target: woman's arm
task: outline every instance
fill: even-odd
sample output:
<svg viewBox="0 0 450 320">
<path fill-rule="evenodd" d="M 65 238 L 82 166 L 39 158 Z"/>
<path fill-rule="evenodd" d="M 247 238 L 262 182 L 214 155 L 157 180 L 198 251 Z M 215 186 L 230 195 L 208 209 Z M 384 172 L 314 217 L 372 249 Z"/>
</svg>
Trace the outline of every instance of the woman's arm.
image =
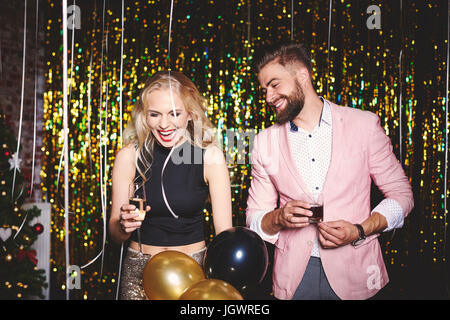
<svg viewBox="0 0 450 320">
<path fill-rule="evenodd" d="M 112 203 L 111 214 L 109 222 L 109 230 L 112 240 L 117 243 L 121 243 L 129 239 L 131 232 L 125 232 L 131 230 L 126 230 L 120 225 L 121 215 L 121 208 L 127 210 L 129 201 L 128 196 L 128 191 L 129 185 L 134 180 L 135 172 L 135 151 L 134 146 L 130 145 L 123 148 L 117 153 L 114 164 L 112 175 Z"/>
<path fill-rule="evenodd" d="M 206 181 L 209 186 L 209 190 L 211 199 L 213 216 L 213 221 L 216 235 L 227 229 L 232 228 L 232 214 L 231 191 L 229 174 L 224 156 L 221 150 L 217 146 L 212 146 L 206 150 L 204 158 L 204 176 Z"/>
</svg>

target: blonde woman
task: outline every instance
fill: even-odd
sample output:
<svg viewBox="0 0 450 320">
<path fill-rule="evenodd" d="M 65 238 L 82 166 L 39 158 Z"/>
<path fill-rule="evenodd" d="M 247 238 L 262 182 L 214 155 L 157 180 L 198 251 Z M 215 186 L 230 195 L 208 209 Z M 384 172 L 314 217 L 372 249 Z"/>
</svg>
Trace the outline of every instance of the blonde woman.
<svg viewBox="0 0 450 320">
<path fill-rule="evenodd" d="M 217 147 L 212 125 L 205 115 L 205 101 L 191 80 L 179 72 L 158 72 L 147 81 L 133 110 L 131 119 L 124 132 L 125 146 L 117 153 L 114 165 L 112 179 L 112 208 L 109 224 L 110 236 L 117 244 L 131 239 L 125 258 L 120 286 L 120 299 L 146 299 L 142 284 L 142 272 L 150 257 L 165 250 L 176 250 L 190 255 L 202 266 L 206 249 L 203 227 L 205 202 L 209 194 L 211 201 L 215 234 L 232 227 L 230 180 L 224 156 L 221 150 Z M 144 221 L 140 221 L 134 206 L 129 204 L 128 193 L 129 184 L 137 182 L 144 187 L 148 206 Z M 142 254 L 139 253 L 139 245 L 136 233 L 136 228 L 140 228 Z"/>
</svg>

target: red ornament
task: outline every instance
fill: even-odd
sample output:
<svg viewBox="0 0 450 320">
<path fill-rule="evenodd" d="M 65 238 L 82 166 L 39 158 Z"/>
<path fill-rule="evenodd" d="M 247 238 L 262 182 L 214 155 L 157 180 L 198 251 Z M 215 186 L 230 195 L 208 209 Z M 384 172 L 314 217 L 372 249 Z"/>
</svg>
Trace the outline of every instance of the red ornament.
<svg viewBox="0 0 450 320">
<path fill-rule="evenodd" d="M 27 258 L 35 265 L 37 264 L 36 254 L 36 250 L 20 250 L 17 254 L 17 260 L 20 262 Z"/>
<path fill-rule="evenodd" d="M 37 234 L 41 234 L 44 230 L 44 228 L 42 224 L 38 223 L 37 223 L 32 227 L 34 232 Z"/>
</svg>

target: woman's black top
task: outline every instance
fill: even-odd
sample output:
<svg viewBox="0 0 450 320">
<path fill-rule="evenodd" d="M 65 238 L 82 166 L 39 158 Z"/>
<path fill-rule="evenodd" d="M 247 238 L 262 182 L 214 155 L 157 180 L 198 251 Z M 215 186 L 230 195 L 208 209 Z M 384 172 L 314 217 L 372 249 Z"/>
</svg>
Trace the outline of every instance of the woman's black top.
<svg viewBox="0 0 450 320">
<path fill-rule="evenodd" d="M 165 168 L 163 178 L 165 194 L 168 203 L 174 213 L 178 218 L 174 217 L 165 204 L 161 186 L 161 172 L 170 150 L 154 142 L 153 160 L 149 176 L 145 185 L 147 204 L 152 208 L 147 213 L 141 227 L 141 240 L 143 244 L 158 246 L 177 246 L 191 244 L 204 240 L 204 231 L 203 227 L 205 203 L 209 192 L 208 187 L 204 180 L 204 172 L 203 165 L 204 149 L 195 147 L 187 141 L 174 150 Z M 131 239 L 137 243 L 137 232 L 135 231 Z M 136 173 L 137 181 L 140 174 Z"/>
</svg>

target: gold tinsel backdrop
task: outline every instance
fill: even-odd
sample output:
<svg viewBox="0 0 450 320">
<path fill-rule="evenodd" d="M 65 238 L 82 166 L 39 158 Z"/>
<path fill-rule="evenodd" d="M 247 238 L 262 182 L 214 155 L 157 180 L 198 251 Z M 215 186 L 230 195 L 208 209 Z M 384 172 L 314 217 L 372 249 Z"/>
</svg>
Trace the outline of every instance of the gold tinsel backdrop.
<svg viewBox="0 0 450 320">
<path fill-rule="evenodd" d="M 256 49 L 268 42 L 292 39 L 306 44 L 311 50 L 314 68 L 314 82 L 317 93 L 339 104 L 372 111 L 380 116 L 383 127 L 393 142 L 394 149 L 412 183 L 415 197 L 415 208 L 401 230 L 383 236 L 380 240 L 392 282 L 390 292 L 393 297 L 444 296 L 447 279 L 445 273 L 447 186 L 446 157 L 447 151 L 446 130 L 447 5 L 442 1 L 346 0 L 265 1 L 261 0 L 176 0 L 174 4 L 171 37 L 170 67 L 188 74 L 209 101 L 208 115 L 223 137 L 224 151 L 234 161 L 228 164 L 232 183 L 234 225 L 243 225 L 251 168 L 247 157 L 239 160 L 236 148 L 230 148 L 226 133 L 233 131 L 238 134 L 266 128 L 274 123 L 274 112 L 266 106 L 255 75 L 250 66 Z M 81 270 L 82 286 L 80 290 L 71 290 L 70 297 L 74 299 L 114 299 L 119 267 L 120 246 L 111 243 L 106 233 L 103 255 L 99 255 L 103 248 L 106 224 L 111 204 L 111 175 L 115 154 L 120 147 L 121 135 L 140 90 L 149 76 L 168 67 L 168 52 L 170 0 L 101 1 L 81 0 L 67 3 L 80 9 L 79 27 L 68 32 L 69 124 L 69 230 L 64 228 L 64 168 L 61 158 L 63 152 L 62 63 L 62 14 L 61 1 L 46 0 L 43 4 L 45 15 L 45 75 L 42 189 L 44 200 L 52 202 L 51 298 L 65 297 L 65 253 L 64 240 L 68 233 L 70 241 L 70 265 L 84 266 L 98 257 L 96 261 Z M 367 24 L 369 5 L 377 5 L 381 10 L 381 29 L 369 30 Z M 205 234 L 212 240 L 211 212 L 207 208 L 205 218 Z M 380 200 L 379 192 L 373 188 L 373 203 Z"/>
</svg>

